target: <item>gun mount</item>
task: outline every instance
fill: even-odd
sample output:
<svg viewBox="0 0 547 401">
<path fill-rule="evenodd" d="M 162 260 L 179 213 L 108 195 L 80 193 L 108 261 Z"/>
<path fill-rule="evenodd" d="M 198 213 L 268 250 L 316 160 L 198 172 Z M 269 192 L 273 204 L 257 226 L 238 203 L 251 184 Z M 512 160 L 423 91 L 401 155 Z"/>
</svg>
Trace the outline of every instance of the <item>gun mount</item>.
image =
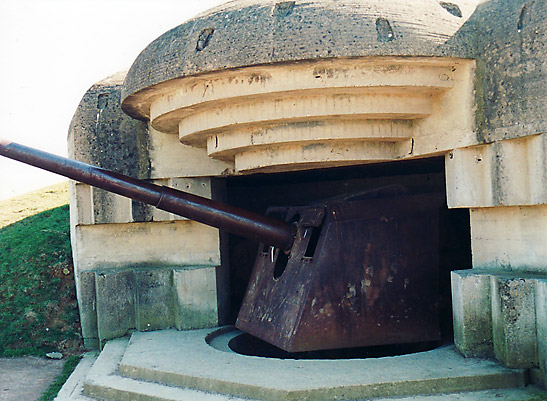
<svg viewBox="0 0 547 401">
<path fill-rule="evenodd" d="M 314 203 L 308 206 L 270 208 L 264 216 L 180 191 L 150 183 L 0 139 L 0 154 L 7 157 L 122 195 L 259 242 L 259 251 L 243 303 L 235 326 L 288 352 L 432 341 L 440 340 L 438 309 L 438 212 L 445 199 L 437 194 L 413 195 L 398 187 L 390 187 Z"/>
</svg>

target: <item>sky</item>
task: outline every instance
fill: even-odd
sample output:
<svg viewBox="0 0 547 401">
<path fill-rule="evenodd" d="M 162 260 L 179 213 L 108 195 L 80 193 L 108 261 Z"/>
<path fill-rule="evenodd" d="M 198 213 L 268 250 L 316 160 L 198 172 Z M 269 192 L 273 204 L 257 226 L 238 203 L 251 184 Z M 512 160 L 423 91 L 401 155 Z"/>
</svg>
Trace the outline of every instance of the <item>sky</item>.
<svg viewBox="0 0 547 401">
<path fill-rule="evenodd" d="M 202 12 L 227 0 L 32 0 L 0 0 L 0 137 L 66 157 L 68 126 L 83 95 L 93 84 L 114 73 L 129 68 L 140 52 L 152 41 L 163 33 Z M 64 178 L 5 158 L 0 156 L 0 200 L 5 199 L 64 180 Z"/>
</svg>

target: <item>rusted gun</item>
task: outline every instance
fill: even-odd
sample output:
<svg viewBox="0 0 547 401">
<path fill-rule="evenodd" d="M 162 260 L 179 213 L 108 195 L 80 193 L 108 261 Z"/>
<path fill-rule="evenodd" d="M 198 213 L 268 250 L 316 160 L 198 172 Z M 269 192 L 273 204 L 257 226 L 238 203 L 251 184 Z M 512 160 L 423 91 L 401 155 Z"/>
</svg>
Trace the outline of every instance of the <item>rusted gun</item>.
<svg viewBox="0 0 547 401">
<path fill-rule="evenodd" d="M 211 226 L 219 228 L 246 238 L 266 243 L 284 250 L 290 249 L 294 241 L 295 227 L 289 224 L 248 211 L 205 198 L 164 186 L 160 186 L 100 168 L 81 162 L 62 157 L 38 150 L 0 138 L 0 155 L 103 189 L 156 207 L 162 210 L 174 213 Z"/>
<path fill-rule="evenodd" d="M 319 202 L 307 206 L 270 208 L 264 216 L 180 191 L 156 185 L 0 139 L 1 155 L 122 195 L 259 242 L 259 251 L 237 322 L 236 327 L 289 352 L 294 352 L 376 345 L 432 341 L 440 339 L 438 309 L 438 212 L 444 200 L 442 196 L 429 194 L 414 195 L 388 188 Z"/>
</svg>

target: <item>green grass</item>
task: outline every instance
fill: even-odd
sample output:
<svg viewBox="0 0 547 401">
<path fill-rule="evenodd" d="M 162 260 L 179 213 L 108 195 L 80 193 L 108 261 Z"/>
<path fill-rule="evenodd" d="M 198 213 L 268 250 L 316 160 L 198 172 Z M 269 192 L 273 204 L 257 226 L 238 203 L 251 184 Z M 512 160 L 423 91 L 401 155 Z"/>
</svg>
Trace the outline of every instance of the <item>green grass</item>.
<svg viewBox="0 0 547 401">
<path fill-rule="evenodd" d="M 63 182 L 34 191 L 12 198 L 4 200 L 0 200 L 0 228 L 41 212 L 50 210 L 69 203 L 69 186 L 68 182 Z"/>
<path fill-rule="evenodd" d="M 0 356 L 43 355 L 48 352 L 59 351 L 66 355 L 80 352 L 79 318 L 75 292 L 69 230 L 69 215 L 68 206 L 66 205 L 40 213 L 4 227 L 0 228 L 0 323 Z"/>
<path fill-rule="evenodd" d="M 38 401 L 52 401 L 57 395 L 63 385 L 77 366 L 82 356 L 72 356 L 66 360 L 61 373 L 54 382 L 50 386 L 42 395 Z"/>
</svg>

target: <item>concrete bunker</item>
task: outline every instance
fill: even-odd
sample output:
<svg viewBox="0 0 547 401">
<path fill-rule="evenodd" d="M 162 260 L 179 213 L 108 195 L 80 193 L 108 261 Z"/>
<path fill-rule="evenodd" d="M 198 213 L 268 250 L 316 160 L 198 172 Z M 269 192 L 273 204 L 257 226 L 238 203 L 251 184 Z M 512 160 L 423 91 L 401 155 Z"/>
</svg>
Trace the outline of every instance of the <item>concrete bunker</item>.
<svg viewBox="0 0 547 401">
<path fill-rule="evenodd" d="M 547 198 L 545 96 L 545 3 L 529 1 L 386 2 L 364 1 L 343 3 L 327 0 L 307 2 L 229 2 L 167 32 L 142 51 L 129 71 L 96 84 L 83 98 L 70 128 L 69 145 L 73 158 L 108 167 L 116 159 L 128 175 L 261 210 L 277 197 L 302 202 L 308 197 L 330 196 L 334 190 L 403 182 L 416 188 L 441 190 L 447 198 L 440 233 L 448 245 L 440 251 L 442 296 L 451 295 L 452 308 L 443 313 L 445 338 L 452 336 L 459 352 L 467 357 L 493 358 L 509 368 L 527 369 L 532 382 L 545 384 L 547 327 L 545 310 Z M 76 183 L 72 187 L 72 231 L 83 334 L 87 347 L 97 348 L 128 333 L 177 328 L 182 339 L 193 335 L 186 330 L 216 327 L 233 321 L 252 256 L 244 243 L 203 225 Z M 135 333 L 135 339 L 148 338 L 146 333 Z"/>
</svg>

